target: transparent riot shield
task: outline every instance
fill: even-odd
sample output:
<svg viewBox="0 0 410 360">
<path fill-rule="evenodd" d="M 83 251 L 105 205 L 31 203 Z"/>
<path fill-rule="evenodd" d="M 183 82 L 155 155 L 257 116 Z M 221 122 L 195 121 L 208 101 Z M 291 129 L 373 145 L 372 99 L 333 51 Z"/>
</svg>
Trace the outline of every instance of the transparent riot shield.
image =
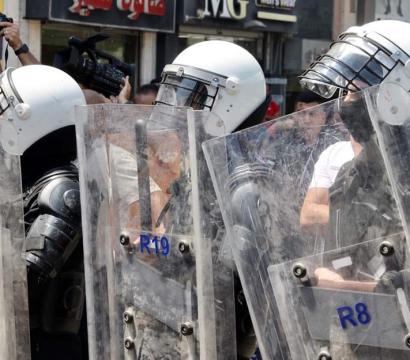
<svg viewBox="0 0 410 360">
<path fill-rule="evenodd" d="M 404 232 L 382 238 L 277 265 L 272 265 L 268 268 L 275 301 L 278 307 L 282 326 L 287 339 L 291 359 L 407 359 L 410 354 L 410 340 L 409 275 L 408 264 L 405 257 L 406 249 Z"/>
<path fill-rule="evenodd" d="M 27 286 L 26 263 L 22 255 L 24 246 L 24 231 L 20 160 L 19 156 L 9 154 L 0 146 L 0 359 L 21 360 L 30 359 L 30 342 Z"/>
<path fill-rule="evenodd" d="M 216 198 L 199 143 L 209 138 L 207 122 L 211 121 L 209 112 L 197 112 L 184 108 L 117 105 L 98 105 L 77 108 L 77 132 L 82 204 L 89 341 L 91 359 L 236 359 L 235 328 L 232 269 L 227 266 L 220 255 L 223 234 L 222 219 L 218 212 Z"/>
<path fill-rule="evenodd" d="M 223 137 L 207 141 L 204 145 L 205 153 L 216 190 L 238 270 L 245 291 L 262 356 L 268 359 L 316 359 L 321 351 L 316 351 L 316 338 L 311 333 L 307 323 L 302 316 L 298 301 L 310 292 L 299 288 L 285 291 L 281 287 L 281 277 L 275 273 L 275 266 L 296 259 L 314 255 L 319 259 L 330 250 L 344 248 L 403 232 L 403 226 L 391 189 L 380 152 L 374 139 L 364 92 L 339 99 L 248 129 Z M 337 294 L 321 292 L 321 308 L 329 297 L 329 305 Z M 367 340 L 366 345 L 390 348 L 384 343 Z M 366 274 L 377 282 L 383 276 L 367 270 Z M 334 359 L 349 359 L 354 357 L 335 355 Z M 351 265 L 353 274 L 357 265 L 365 268 L 356 261 Z M 296 350 L 305 347 L 315 350 L 305 352 Z M 405 267 L 403 262 L 398 265 L 398 272 Z M 318 328 L 326 324 L 314 323 Z M 298 348 L 292 339 L 299 341 Z"/>
<path fill-rule="evenodd" d="M 398 210 L 403 221 L 403 226 L 408 239 L 410 235 L 410 182 L 409 178 L 410 170 L 410 102 L 409 104 L 410 96 L 401 83 L 388 82 L 366 90 L 365 92 L 367 108 L 374 128 L 375 135 L 384 160 L 394 196 L 397 202 Z"/>
</svg>

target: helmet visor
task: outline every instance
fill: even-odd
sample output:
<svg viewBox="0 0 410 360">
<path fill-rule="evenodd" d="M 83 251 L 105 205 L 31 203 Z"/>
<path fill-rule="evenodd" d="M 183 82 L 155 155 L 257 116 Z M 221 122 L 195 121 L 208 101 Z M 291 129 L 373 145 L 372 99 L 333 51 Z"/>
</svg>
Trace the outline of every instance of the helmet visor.
<svg viewBox="0 0 410 360">
<path fill-rule="evenodd" d="M 181 77 L 171 74 L 165 74 L 162 81 L 156 100 L 156 104 L 164 104 L 174 106 L 186 106 L 191 107 L 196 110 L 201 110 L 207 108 L 211 109 L 213 105 L 217 93 L 217 89 L 197 80 L 185 77 Z"/>
<path fill-rule="evenodd" d="M 301 84 L 311 90 L 326 98 L 332 97 L 338 88 L 349 91 L 358 91 L 363 88 L 379 84 L 389 73 L 396 63 L 391 57 L 388 50 L 383 47 L 379 47 L 366 39 L 352 34 L 347 34 L 332 45 L 329 51 L 312 64 L 310 68 L 301 75 L 300 80 Z"/>
</svg>

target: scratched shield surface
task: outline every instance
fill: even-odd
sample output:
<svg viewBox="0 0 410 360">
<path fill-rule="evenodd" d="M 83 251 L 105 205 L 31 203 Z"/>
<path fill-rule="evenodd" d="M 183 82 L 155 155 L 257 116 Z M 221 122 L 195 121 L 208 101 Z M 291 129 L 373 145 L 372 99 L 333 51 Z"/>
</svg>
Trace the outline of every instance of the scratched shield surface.
<svg viewBox="0 0 410 360">
<path fill-rule="evenodd" d="M 379 149 L 384 161 L 392 195 L 395 198 L 397 206 L 397 215 L 402 219 L 403 229 L 408 239 L 410 235 L 410 183 L 409 179 L 410 167 L 410 120 L 409 116 L 410 104 L 410 97 L 406 87 L 399 83 L 389 82 L 373 88 L 366 91 L 366 102 L 368 107 L 368 111 L 372 122 Z"/>
<path fill-rule="evenodd" d="M 404 185 L 408 177 L 403 164 L 409 155 L 399 137 L 394 138 L 400 122 L 399 113 L 407 120 L 408 113 L 401 108 L 385 102 L 399 97 L 396 93 L 389 95 L 375 87 L 258 126 L 205 142 L 204 149 L 219 201 L 235 261 L 245 292 L 262 357 L 269 359 L 401 359 L 409 356 L 408 261 L 408 248 L 405 240 L 406 226 L 407 191 Z M 372 128 L 373 118 L 380 120 L 380 115 L 391 123 L 383 122 L 384 135 L 391 136 L 387 146 L 383 145 L 379 130 Z M 363 134 L 358 124 L 364 124 L 368 130 L 362 143 L 353 140 Z M 397 159 L 389 161 L 386 152 Z M 395 120 L 391 115 L 392 111 L 398 116 Z M 396 180 L 400 174 L 401 184 Z"/>
<path fill-rule="evenodd" d="M 30 340 L 26 262 L 23 253 L 25 246 L 25 241 L 23 210 L 23 196 L 21 178 L 20 156 L 10 155 L 0 144 L 0 359 L 6 359 L 17 360 L 30 359 Z M 0 135 L 3 131 L 3 125 L 0 125 Z"/>
<path fill-rule="evenodd" d="M 215 121 L 208 112 L 164 106 L 95 105 L 77 109 L 77 131 L 82 203 L 89 340 L 91 359 L 236 359 L 233 283 L 232 270 L 220 256 L 224 231 L 217 206 L 215 195 L 199 142 L 211 137 L 206 130 L 208 121 Z"/>
<path fill-rule="evenodd" d="M 410 353 L 410 314 L 408 302 L 409 287 L 407 266 L 403 258 L 406 246 L 403 233 L 397 234 L 308 257 L 293 260 L 283 264 L 271 265 L 268 270 L 276 304 L 280 309 L 280 318 L 289 346 L 292 359 L 407 359 Z"/>
</svg>

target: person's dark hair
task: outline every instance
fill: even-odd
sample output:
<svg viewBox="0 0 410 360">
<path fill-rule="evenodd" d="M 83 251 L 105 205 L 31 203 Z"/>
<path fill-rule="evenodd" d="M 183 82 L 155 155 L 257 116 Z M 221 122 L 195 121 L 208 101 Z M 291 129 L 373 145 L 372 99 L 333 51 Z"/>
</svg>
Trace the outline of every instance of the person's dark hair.
<svg viewBox="0 0 410 360">
<path fill-rule="evenodd" d="M 305 89 L 299 93 L 298 94 L 295 100 L 295 105 L 297 102 L 310 103 L 315 102 L 320 103 L 318 104 L 325 102 L 323 101 L 327 100 L 317 94 L 309 90 Z"/>
<path fill-rule="evenodd" d="M 150 81 L 150 85 L 151 84 L 159 86 L 161 83 L 162 78 L 160 77 L 156 78 L 155 78 Z"/>
<path fill-rule="evenodd" d="M 141 86 L 140 86 L 138 90 L 137 88 L 136 95 L 145 95 L 150 93 L 154 93 L 157 94 L 159 89 L 159 86 L 154 84 L 145 84 Z"/>
</svg>

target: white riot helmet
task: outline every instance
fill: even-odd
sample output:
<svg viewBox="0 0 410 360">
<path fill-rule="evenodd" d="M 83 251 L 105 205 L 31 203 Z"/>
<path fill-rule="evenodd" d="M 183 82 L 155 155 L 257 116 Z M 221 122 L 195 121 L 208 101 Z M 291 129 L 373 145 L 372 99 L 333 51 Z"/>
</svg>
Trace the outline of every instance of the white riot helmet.
<svg viewBox="0 0 410 360">
<path fill-rule="evenodd" d="M 177 106 L 190 106 L 196 110 L 209 109 L 221 119 L 227 132 L 232 132 L 266 101 L 266 90 L 265 79 L 262 69 L 256 60 L 248 51 L 233 43 L 222 41 L 205 41 L 193 45 L 181 52 L 172 63 L 164 67 L 161 84 L 157 97 L 156 103 Z M 212 124 L 213 129 L 208 129 L 213 135 L 221 135 L 221 124 Z"/>
<path fill-rule="evenodd" d="M 317 59 L 300 77 L 301 85 L 311 90 L 326 98 L 332 97 L 338 89 L 349 91 L 358 91 L 363 88 L 378 84 L 389 79 L 401 82 L 406 89 L 410 90 L 410 24 L 406 22 L 387 20 L 370 22 L 362 26 L 351 27 L 340 35 L 337 41 L 332 44 L 328 52 Z"/>
<path fill-rule="evenodd" d="M 28 147 L 49 133 L 69 125 L 74 125 L 74 105 L 85 105 L 85 98 L 78 84 L 66 73 L 58 69 L 43 65 L 30 65 L 17 68 L 7 68 L 0 76 L 0 106 L 1 122 L 0 139 L 3 147 L 8 153 L 19 155 L 23 154 Z"/>
</svg>

